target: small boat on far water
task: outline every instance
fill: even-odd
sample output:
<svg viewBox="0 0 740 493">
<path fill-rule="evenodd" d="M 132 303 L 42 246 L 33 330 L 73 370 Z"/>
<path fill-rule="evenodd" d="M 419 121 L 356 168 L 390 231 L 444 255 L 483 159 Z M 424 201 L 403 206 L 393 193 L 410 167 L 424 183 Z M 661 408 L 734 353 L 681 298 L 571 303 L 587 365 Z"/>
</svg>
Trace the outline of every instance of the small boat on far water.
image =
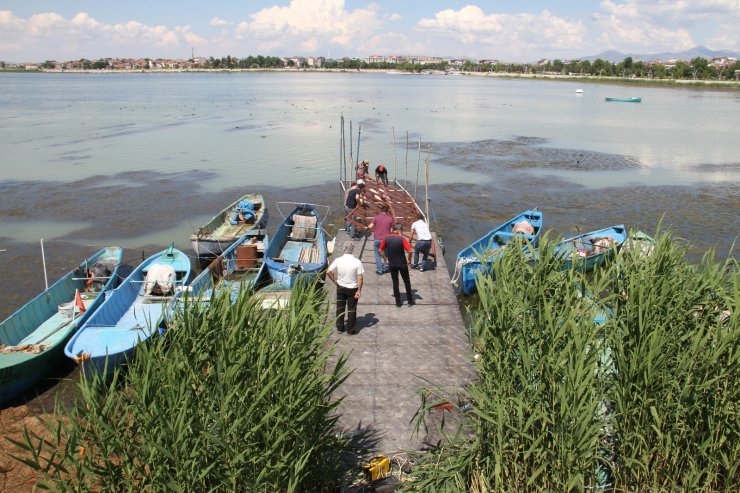
<svg viewBox="0 0 740 493">
<path fill-rule="evenodd" d="M 578 94 L 582 94 L 584 92 L 583 89 L 576 89 L 575 93 L 576 92 Z"/>
<path fill-rule="evenodd" d="M 642 98 L 640 97 L 606 97 L 605 100 L 607 102 L 628 102 L 637 103 L 641 102 Z"/>
</svg>

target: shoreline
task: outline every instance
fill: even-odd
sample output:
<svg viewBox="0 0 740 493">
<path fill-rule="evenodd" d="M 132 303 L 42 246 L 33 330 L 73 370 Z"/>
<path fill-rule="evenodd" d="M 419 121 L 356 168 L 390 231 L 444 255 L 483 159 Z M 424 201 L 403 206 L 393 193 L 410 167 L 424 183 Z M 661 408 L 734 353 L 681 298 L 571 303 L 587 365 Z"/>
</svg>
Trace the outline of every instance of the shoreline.
<svg viewBox="0 0 740 493">
<path fill-rule="evenodd" d="M 96 75 L 111 74 L 165 74 L 188 73 L 266 73 L 270 72 L 285 73 L 333 73 L 368 74 L 423 75 L 476 77 L 493 78 L 543 80 L 575 81 L 587 83 L 618 84 L 663 87 L 716 88 L 736 90 L 740 90 L 740 81 L 697 80 L 691 79 L 650 79 L 630 77 L 608 77 L 591 75 L 502 72 L 476 72 L 425 70 L 418 72 L 412 72 L 389 69 L 350 69 L 338 68 L 334 69 L 314 68 L 245 68 L 223 69 L 204 69 L 133 69 L 113 70 L 59 69 L 13 70 L 0 69 L 0 73 L 19 73 L 88 74 Z"/>
</svg>

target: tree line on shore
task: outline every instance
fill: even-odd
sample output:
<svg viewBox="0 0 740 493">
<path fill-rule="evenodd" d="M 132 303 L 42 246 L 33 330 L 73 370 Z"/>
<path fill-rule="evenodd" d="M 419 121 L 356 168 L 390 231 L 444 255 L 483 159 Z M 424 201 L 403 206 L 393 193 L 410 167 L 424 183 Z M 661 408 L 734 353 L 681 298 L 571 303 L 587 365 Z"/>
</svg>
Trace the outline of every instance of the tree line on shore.
<svg viewBox="0 0 740 493">
<path fill-rule="evenodd" d="M 405 71 L 410 72 L 459 70 L 465 72 L 558 75 L 577 76 L 622 77 L 656 79 L 737 80 L 740 69 L 740 61 L 718 66 L 701 57 L 696 57 L 689 61 L 681 60 L 671 63 L 635 61 L 630 56 L 616 63 L 601 59 L 564 61 L 557 59 L 537 64 L 506 63 L 491 61 L 465 61 L 460 64 L 454 64 L 447 61 L 420 64 L 411 60 L 403 62 L 369 62 L 358 58 L 327 59 L 320 65 L 310 65 L 307 58 L 288 59 L 273 56 L 251 55 L 243 59 L 230 56 L 176 62 L 177 67 L 163 66 L 159 63 L 150 63 L 151 59 L 143 59 L 146 63 L 136 69 L 179 68 L 217 70 L 246 69 L 269 69 L 298 68 L 360 70 L 365 69 Z M 106 70 L 115 69 L 110 59 L 87 60 L 83 58 L 76 62 L 64 63 L 48 60 L 38 65 L 40 69 L 47 70 L 74 68 L 85 70 Z M 7 69 L 5 62 L 0 62 L 0 69 Z"/>
</svg>

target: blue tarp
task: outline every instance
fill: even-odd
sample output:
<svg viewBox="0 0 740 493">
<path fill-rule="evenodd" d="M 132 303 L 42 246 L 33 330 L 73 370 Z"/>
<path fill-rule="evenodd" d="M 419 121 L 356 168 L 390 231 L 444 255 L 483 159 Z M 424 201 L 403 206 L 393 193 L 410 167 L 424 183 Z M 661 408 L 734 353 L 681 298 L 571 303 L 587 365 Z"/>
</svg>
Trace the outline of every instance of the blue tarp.
<svg viewBox="0 0 740 493">
<path fill-rule="evenodd" d="M 238 225 L 239 217 L 240 212 L 245 220 L 246 221 L 252 220 L 256 219 L 256 215 L 254 211 L 254 204 L 250 201 L 245 200 L 241 200 L 238 204 L 230 222 L 231 225 Z"/>
</svg>

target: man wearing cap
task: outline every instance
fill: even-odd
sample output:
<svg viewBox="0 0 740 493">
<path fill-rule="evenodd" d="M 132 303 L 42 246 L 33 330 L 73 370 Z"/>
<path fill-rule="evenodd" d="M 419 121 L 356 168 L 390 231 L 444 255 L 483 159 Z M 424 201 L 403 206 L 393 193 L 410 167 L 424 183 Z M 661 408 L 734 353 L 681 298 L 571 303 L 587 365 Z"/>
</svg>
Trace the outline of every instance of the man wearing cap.
<svg viewBox="0 0 740 493">
<path fill-rule="evenodd" d="M 353 335 L 359 333 L 355 329 L 357 304 L 362 291 L 364 269 L 360 260 L 353 256 L 354 244 L 350 241 L 346 241 L 343 246 L 343 255 L 335 259 L 328 268 L 326 276 L 336 284 L 336 327 L 339 332 L 346 332 Z M 346 313 L 346 326 L 345 323 L 345 311 Z"/>
<path fill-rule="evenodd" d="M 398 222 L 394 224 L 390 234 L 385 236 L 380 245 L 379 249 L 383 258 L 389 264 L 393 287 L 393 292 L 397 308 L 403 305 L 401 300 L 398 281 L 399 272 L 405 284 L 407 301 L 409 306 L 413 306 L 415 304 L 411 290 L 410 279 L 408 267 L 408 260 L 405 253 L 414 251 L 413 250 L 406 238 L 401 235 L 402 227 L 402 223 Z"/>
<path fill-rule="evenodd" d="M 365 185 L 364 181 L 360 179 L 355 183 L 353 183 L 347 194 L 344 205 L 346 217 L 345 231 L 352 238 L 359 238 L 355 224 L 350 219 L 352 211 L 359 205 L 363 205 L 363 201 L 361 193 L 364 189 Z"/>
</svg>

